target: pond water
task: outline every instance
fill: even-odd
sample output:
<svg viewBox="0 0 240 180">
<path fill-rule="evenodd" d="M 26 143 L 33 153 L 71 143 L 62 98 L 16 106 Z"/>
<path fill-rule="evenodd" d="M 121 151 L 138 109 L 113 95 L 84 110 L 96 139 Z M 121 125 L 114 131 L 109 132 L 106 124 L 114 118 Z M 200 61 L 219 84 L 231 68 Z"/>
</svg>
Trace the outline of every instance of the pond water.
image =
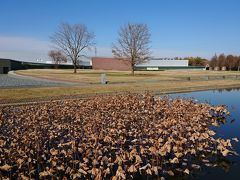
<svg viewBox="0 0 240 180">
<path fill-rule="evenodd" d="M 227 123 L 219 127 L 214 129 L 217 133 L 216 135 L 219 137 L 229 138 L 230 139 L 236 137 L 240 140 L 240 89 L 223 89 L 225 90 L 220 90 L 202 91 L 186 93 L 170 94 L 168 98 L 174 98 L 178 97 L 185 98 L 194 98 L 198 102 L 206 102 L 213 105 L 226 105 L 231 114 L 227 119 Z M 225 168 L 214 167 L 216 168 L 211 168 L 205 167 L 201 169 L 199 173 L 194 175 L 190 176 L 190 179 L 202 179 L 206 180 L 215 179 L 221 180 L 219 179 L 240 180 L 240 156 L 229 156 L 226 158 L 230 161 L 227 164 L 224 160 L 223 167 Z M 235 150 L 240 154 L 240 142 L 236 143 L 232 143 Z"/>
</svg>

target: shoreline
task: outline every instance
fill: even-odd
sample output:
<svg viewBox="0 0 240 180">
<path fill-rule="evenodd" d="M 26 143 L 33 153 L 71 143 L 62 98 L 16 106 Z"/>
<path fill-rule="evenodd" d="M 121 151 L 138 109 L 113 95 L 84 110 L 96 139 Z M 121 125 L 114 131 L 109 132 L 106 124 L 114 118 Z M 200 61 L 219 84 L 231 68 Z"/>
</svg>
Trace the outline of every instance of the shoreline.
<svg viewBox="0 0 240 180">
<path fill-rule="evenodd" d="M 4 100 L 0 100 L 0 107 L 15 106 L 29 105 L 46 103 L 54 101 L 74 100 L 75 99 L 83 99 L 92 98 L 98 96 L 110 96 L 118 94 L 125 94 L 130 93 L 134 94 L 139 93 L 144 93 L 149 92 L 157 96 L 160 95 L 166 95 L 182 93 L 187 93 L 201 91 L 208 91 L 219 90 L 236 89 L 240 89 L 240 85 L 236 84 L 237 85 L 228 85 L 216 87 L 201 86 L 197 87 L 186 88 L 182 88 L 174 90 L 174 88 L 166 91 L 150 91 L 152 90 L 138 91 L 133 92 L 127 91 L 112 92 L 100 93 L 88 93 L 76 95 L 67 95 L 48 97 L 25 98 L 16 100 L 14 99 Z M 43 99 L 47 99 L 48 100 L 43 100 Z"/>
</svg>

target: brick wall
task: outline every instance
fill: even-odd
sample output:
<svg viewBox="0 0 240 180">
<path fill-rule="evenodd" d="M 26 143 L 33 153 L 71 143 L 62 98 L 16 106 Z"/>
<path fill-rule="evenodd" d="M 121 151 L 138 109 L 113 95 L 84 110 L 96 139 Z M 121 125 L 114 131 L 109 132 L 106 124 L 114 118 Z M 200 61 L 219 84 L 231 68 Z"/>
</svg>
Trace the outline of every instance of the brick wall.
<svg viewBox="0 0 240 180">
<path fill-rule="evenodd" d="M 131 66 L 129 62 L 130 61 L 115 59 L 117 58 L 105 58 L 96 57 L 92 58 L 92 68 L 96 70 L 114 70 L 125 71 L 129 71 L 131 70 Z"/>
</svg>

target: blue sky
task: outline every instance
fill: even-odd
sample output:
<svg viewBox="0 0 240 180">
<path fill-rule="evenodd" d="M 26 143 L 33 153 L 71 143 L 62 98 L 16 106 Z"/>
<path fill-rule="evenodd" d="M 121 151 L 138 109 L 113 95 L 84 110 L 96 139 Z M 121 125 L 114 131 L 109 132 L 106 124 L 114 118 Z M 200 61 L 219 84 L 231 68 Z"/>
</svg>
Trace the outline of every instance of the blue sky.
<svg viewBox="0 0 240 180">
<path fill-rule="evenodd" d="M 136 23 L 144 23 L 148 25 L 151 35 L 151 47 L 154 56 L 159 57 L 192 56 L 201 56 L 206 58 L 210 58 L 216 53 L 234 54 L 239 56 L 240 52 L 240 0 L 6 0 L 0 2 L 0 57 L 9 57 L 17 59 L 35 60 L 38 58 L 47 59 L 47 53 L 51 48 L 49 37 L 56 29 L 59 23 L 63 22 L 76 23 L 82 23 L 88 26 L 88 28 L 96 34 L 97 56 L 111 56 L 111 44 L 116 41 L 118 31 L 120 26 L 129 22 Z"/>
</svg>

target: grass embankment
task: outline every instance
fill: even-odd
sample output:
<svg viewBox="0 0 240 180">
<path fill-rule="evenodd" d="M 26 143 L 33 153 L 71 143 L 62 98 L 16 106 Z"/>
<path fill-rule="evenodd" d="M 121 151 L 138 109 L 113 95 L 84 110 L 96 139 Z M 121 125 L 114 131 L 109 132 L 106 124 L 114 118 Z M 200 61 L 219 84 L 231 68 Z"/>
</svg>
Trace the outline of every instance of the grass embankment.
<svg viewBox="0 0 240 180">
<path fill-rule="evenodd" d="M 240 72 L 232 71 L 213 71 L 191 70 L 178 70 L 156 71 L 136 71 L 135 76 L 131 76 L 129 71 L 111 71 L 89 70 L 78 70 L 78 74 L 73 74 L 73 70 L 69 69 L 70 70 L 60 70 L 40 69 L 38 70 L 21 70 L 16 72 L 17 74 L 30 76 L 43 78 L 48 79 L 65 81 L 70 82 L 84 83 L 91 84 L 99 84 L 100 80 L 100 76 L 103 72 L 107 74 L 107 78 L 110 83 L 114 83 L 137 82 L 146 82 L 167 81 L 174 80 L 172 81 L 180 80 L 180 81 L 189 76 L 192 80 L 203 80 L 209 77 L 213 79 L 224 76 L 229 77 L 233 76 L 240 75 Z"/>
<path fill-rule="evenodd" d="M 180 92 L 224 88 L 240 87 L 240 77 L 236 78 L 236 76 L 240 74 L 239 72 L 226 72 L 204 71 L 166 71 L 136 72 L 136 76 L 132 76 L 127 72 L 111 71 L 105 72 L 110 83 L 106 85 L 100 85 L 100 75 L 104 71 L 84 70 L 79 70 L 79 73 L 73 75 L 72 70 L 27 70 L 16 72 L 19 74 L 51 79 L 56 79 L 69 82 L 71 80 L 80 84 L 76 86 L 54 87 L 30 88 L 0 89 L 0 104 L 17 102 L 40 101 L 47 101 L 53 99 L 71 98 L 80 97 L 93 96 L 99 94 L 124 93 L 125 92 L 141 92 L 150 91 L 156 94 L 176 92 Z M 186 80 L 186 77 L 191 77 L 190 81 Z M 208 81 L 203 77 L 209 77 Z M 81 87 L 81 83 L 85 83 L 85 85 Z M 225 79 L 221 78 L 225 75 Z"/>
<path fill-rule="evenodd" d="M 99 94 L 104 94 L 130 92 L 137 92 L 152 91 L 153 93 L 160 94 L 178 92 L 192 91 L 199 90 L 215 89 L 220 88 L 240 87 L 240 81 L 228 80 L 217 80 L 213 81 L 199 81 L 198 83 L 194 82 L 182 82 L 176 83 L 172 82 L 156 83 L 130 84 L 118 85 L 104 85 L 81 87 L 80 86 L 74 87 L 51 87 L 39 88 L 7 89 L 0 89 L 0 102 L 4 103 L 25 102 L 38 100 L 41 101 L 45 101 L 53 99 L 69 98 L 76 97 L 80 97 L 93 96 Z"/>
</svg>

